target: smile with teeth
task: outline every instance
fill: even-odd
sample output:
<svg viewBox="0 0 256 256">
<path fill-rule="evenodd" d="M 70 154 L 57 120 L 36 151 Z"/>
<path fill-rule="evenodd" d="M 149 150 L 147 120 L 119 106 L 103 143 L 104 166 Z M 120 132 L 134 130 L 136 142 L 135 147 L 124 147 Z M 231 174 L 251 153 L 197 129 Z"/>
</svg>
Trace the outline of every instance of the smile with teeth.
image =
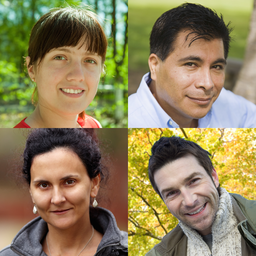
<svg viewBox="0 0 256 256">
<path fill-rule="evenodd" d="M 203 206 L 196 211 L 195 212 L 187 213 L 187 215 L 193 215 L 197 214 L 203 210 L 205 209 L 206 204 L 206 202 Z"/>
<path fill-rule="evenodd" d="M 78 94 L 82 92 L 84 90 L 81 90 L 67 89 L 62 88 L 60 89 L 66 93 L 74 94 Z"/>
</svg>

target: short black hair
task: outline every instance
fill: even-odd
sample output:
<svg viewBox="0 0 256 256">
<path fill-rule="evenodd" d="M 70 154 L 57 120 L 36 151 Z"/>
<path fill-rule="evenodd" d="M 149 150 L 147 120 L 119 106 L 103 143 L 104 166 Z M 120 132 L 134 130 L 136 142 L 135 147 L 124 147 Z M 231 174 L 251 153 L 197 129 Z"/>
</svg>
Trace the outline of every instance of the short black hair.
<svg viewBox="0 0 256 256">
<path fill-rule="evenodd" d="M 218 38 L 223 39 L 224 49 L 224 55 L 226 60 L 229 50 L 229 46 L 231 38 L 230 35 L 232 28 L 230 28 L 230 22 L 226 25 L 221 14 L 219 17 L 216 12 L 208 8 L 198 4 L 186 3 L 181 5 L 166 12 L 159 17 L 155 23 L 152 29 L 150 37 L 150 54 L 154 53 L 163 61 L 167 58 L 170 53 L 174 50 L 174 44 L 179 32 L 183 30 L 190 30 L 189 35 L 194 33 L 194 36 L 190 43 L 200 38 L 207 40 Z"/>
<path fill-rule="evenodd" d="M 172 162 L 180 158 L 184 157 L 188 155 L 192 155 L 196 158 L 198 162 L 205 170 L 212 180 L 212 172 L 214 168 L 210 159 L 211 155 L 210 153 L 202 148 L 197 144 L 191 141 L 188 141 L 179 137 L 174 136 L 172 137 L 162 137 L 157 141 L 154 144 L 151 150 L 151 156 L 149 160 L 148 171 L 150 181 L 154 189 L 160 196 L 162 198 L 161 194 L 155 182 L 154 176 L 157 171 L 167 164 Z M 217 189 L 220 194 L 219 188 Z"/>
<path fill-rule="evenodd" d="M 33 160 L 35 156 L 50 152 L 57 148 L 66 148 L 72 150 L 80 158 L 84 165 L 90 178 L 91 179 L 95 178 L 99 173 L 102 181 L 106 174 L 107 170 L 102 163 L 102 158 L 97 137 L 93 129 L 69 128 L 56 128 L 52 129 L 48 128 L 40 128 L 36 129 L 33 129 L 29 135 L 26 142 L 26 146 L 23 155 L 23 176 L 29 185 L 31 181 L 31 175 L 30 171 Z"/>
</svg>

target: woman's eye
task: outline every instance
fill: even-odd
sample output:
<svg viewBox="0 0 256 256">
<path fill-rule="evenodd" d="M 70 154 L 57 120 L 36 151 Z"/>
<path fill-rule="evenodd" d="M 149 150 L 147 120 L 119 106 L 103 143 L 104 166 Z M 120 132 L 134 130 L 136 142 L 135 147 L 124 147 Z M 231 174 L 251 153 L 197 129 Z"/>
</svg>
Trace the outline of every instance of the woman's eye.
<svg viewBox="0 0 256 256">
<path fill-rule="evenodd" d="M 86 61 L 85 59 L 85 62 L 93 64 L 97 64 L 95 60 L 91 59 L 87 59 Z"/>
<path fill-rule="evenodd" d="M 72 180 L 67 180 L 65 183 L 68 185 L 73 185 L 75 182 L 75 180 L 74 180 L 70 179 Z"/>
<path fill-rule="evenodd" d="M 65 60 L 65 57 L 61 56 L 57 56 L 55 57 L 54 58 L 54 59 L 59 60 Z"/>
<path fill-rule="evenodd" d="M 48 188 L 48 184 L 46 183 L 43 183 L 39 184 L 39 187 L 44 189 L 47 188 Z"/>
</svg>

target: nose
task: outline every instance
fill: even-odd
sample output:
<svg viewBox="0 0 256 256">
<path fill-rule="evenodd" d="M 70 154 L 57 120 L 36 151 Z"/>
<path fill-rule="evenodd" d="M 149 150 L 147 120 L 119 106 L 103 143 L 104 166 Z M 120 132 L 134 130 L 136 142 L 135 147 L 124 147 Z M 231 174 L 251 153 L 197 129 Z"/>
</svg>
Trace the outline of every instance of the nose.
<svg viewBox="0 0 256 256">
<path fill-rule="evenodd" d="M 214 84 L 212 78 L 211 70 L 207 69 L 208 70 L 203 69 L 201 73 L 200 71 L 199 77 L 197 81 L 196 86 L 197 88 L 201 88 L 205 90 L 206 91 L 211 91 L 214 86 Z"/>
<path fill-rule="evenodd" d="M 197 196 L 193 193 L 190 192 L 192 191 L 185 190 L 183 191 L 182 192 L 182 203 L 185 207 L 192 208 L 195 206 L 197 200 Z"/>
<path fill-rule="evenodd" d="M 51 203 L 52 203 L 56 205 L 60 204 L 66 201 L 66 199 L 61 189 L 57 187 L 56 187 L 54 188 L 53 188 L 52 192 Z"/>
<path fill-rule="evenodd" d="M 77 61 L 72 63 L 71 62 L 70 68 L 67 75 L 67 80 L 70 81 L 75 81 L 80 82 L 84 81 L 84 72 L 83 68 L 82 63 L 81 63 Z"/>
</svg>

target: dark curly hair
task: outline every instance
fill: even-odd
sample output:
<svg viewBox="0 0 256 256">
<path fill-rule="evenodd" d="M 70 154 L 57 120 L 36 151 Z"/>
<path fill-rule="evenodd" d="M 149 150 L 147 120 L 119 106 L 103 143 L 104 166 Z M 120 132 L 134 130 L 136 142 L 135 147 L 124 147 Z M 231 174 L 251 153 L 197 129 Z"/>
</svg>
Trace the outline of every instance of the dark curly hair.
<svg viewBox="0 0 256 256">
<path fill-rule="evenodd" d="M 72 129 L 68 128 L 58 128 L 53 129 L 39 128 L 33 130 L 29 135 L 26 142 L 26 146 L 23 155 L 23 176 L 29 185 L 31 181 L 31 176 L 30 171 L 32 162 L 35 156 L 49 152 L 57 148 L 67 148 L 71 150 L 76 153 L 83 163 L 87 171 L 90 179 L 96 177 L 99 173 L 102 181 L 105 175 L 105 168 L 102 163 L 102 159 L 97 137 L 93 129 L 86 129 L 76 128 Z"/>
<path fill-rule="evenodd" d="M 198 162 L 204 169 L 213 181 L 212 176 L 212 172 L 214 168 L 211 159 L 210 160 L 211 154 L 202 148 L 197 144 L 191 141 L 188 141 L 179 137 L 174 136 L 172 137 L 162 137 L 157 141 L 156 141 L 151 149 L 152 154 L 149 159 L 148 172 L 150 181 L 154 189 L 160 196 L 162 199 L 161 193 L 160 193 L 156 184 L 154 178 L 155 173 L 165 165 L 188 155 L 192 155 L 196 158 Z M 217 188 L 219 194 L 220 196 L 220 187 Z"/>
<path fill-rule="evenodd" d="M 219 17 L 216 12 L 199 4 L 185 3 L 164 13 L 158 18 L 153 27 L 151 32 L 150 39 L 150 54 L 153 53 L 157 55 L 163 62 L 174 49 L 174 44 L 179 32 L 183 30 L 188 30 L 190 31 L 186 38 L 186 40 L 191 33 L 195 36 L 191 40 L 190 44 L 194 41 L 202 38 L 208 40 L 219 38 L 223 40 L 224 48 L 224 55 L 226 60 L 229 50 L 229 46 L 231 38 L 230 35 L 232 29 L 229 27 L 230 23 L 226 25 L 221 14 Z"/>
</svg>

